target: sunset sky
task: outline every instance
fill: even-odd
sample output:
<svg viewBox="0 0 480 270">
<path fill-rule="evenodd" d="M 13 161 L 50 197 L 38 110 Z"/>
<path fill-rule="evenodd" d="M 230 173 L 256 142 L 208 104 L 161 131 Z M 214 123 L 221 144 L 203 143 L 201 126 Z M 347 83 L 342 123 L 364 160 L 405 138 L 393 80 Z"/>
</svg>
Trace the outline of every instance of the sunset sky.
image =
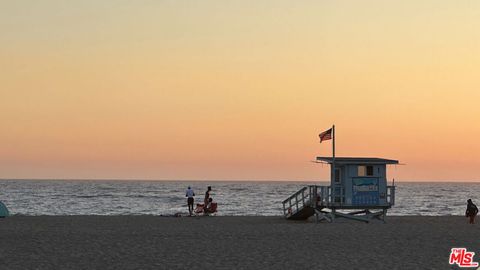
<svg viewBox="0 0 480 270">
<path fill-rule="evenodd" d="M 480 1 L 421 0 L 381 1 L 66 1 L 53 1 L 2 1 L 0 12 L 0 179 L 16 178 L 224 180 L 328 180 L 328 167 L 310 162 L 320 155 L 331 155 L 331 140 L 319 144 L 318 133 L 336 124 L 337 156 L 362 156 L 398 159 L 404 166 L 391 167 L 389 181 L 393 176 L 398 181 L 480 181 Z"/>
</svg>

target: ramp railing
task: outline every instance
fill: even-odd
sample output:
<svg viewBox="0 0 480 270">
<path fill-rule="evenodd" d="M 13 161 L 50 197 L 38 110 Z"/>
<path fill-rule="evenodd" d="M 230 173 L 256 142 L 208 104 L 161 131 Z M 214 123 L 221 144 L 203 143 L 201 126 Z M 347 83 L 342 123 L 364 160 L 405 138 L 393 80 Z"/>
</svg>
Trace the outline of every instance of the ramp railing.
<svg viewBox="0 0 480 270">
<path fill-rule="evenodd" d="M 284 216 L 288 218 L 307 206 L 314 208 L 318 206 L 326 206 L 331 204 L 332 200 L 332 190 L 330 186 L 324 186 L 310 185 L 302 188 L 298 191 L 282 202 L 283 204 L 283 212 Z"/>
<path fill-rule="evenodd" d="M 282 202 L 283 204 L 283 210 L 284 216 L 288 218 L 290 216 L 296 213 L 307 205 L 309 205 L 311 201 L 311 193 L 308 187 L 304 187 L 298 191 L 288 198 Z"/>
</svg>

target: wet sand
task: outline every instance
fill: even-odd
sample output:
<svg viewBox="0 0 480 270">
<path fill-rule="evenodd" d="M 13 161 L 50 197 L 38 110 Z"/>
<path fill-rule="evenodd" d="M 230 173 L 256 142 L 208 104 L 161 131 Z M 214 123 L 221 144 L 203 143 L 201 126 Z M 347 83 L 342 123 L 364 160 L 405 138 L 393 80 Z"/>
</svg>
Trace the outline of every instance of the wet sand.
<svg viewBox="0 0 480 270">
<path fill-rule="evenodd" d="M 7 269 L 290 269 L 452 269 L 448 262 L 451 247 L 464 247 L 476 252 L 475 261 L 480 261 L 480 224 L 469 225 L 464 217 L 388 217 L 387 223 L 375 222 L 369 224 L 339 220 L 335 224 L 285 220 L 281 217 L 178 217 L 138 216 L 43 216 L 33 217 L 16 216 L 0 220 L 0 269 Z"/>
</svg>

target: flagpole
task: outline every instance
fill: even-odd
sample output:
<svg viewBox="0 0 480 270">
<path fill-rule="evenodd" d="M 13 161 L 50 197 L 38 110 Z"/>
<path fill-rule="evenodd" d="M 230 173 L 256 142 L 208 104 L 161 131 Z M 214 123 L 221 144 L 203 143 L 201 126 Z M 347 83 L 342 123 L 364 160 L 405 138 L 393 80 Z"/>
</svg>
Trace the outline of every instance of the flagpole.
<svg viewBox="0 0 480 270">
<path fill-rule="evenodd" d="M 335 198 L 336 194 L 335 193 L 335 188 L 336 176 L 335 169 L 336 171 L 335 162 L 335 125 L 333 125 L 332 128 L 332 175 L 331 173 L 332 177 L 331 185 L 333 198 L 332 197 L 332 202 L 335 202 Z"/>
<path fill-rule="evenodd" d="M 333 164 L 335 164 L 335 125 L 333 125 L 332 128 L 332 138 L 333 136 L 332 146 L 333 150 L 332 148 L 333 161 Z"/>
<path fill-rule="evenodd" d="M 335 172 L 335 140 L 335 125 L 333 125 L 332 128 L 332 159 L 333 177 L 332 182 L 334 183 L 336 179 L 334 178 L 336 177 Z"/>
<path fill-rule="evenodd" d="M 335 163 L 335 125 L 333 125 L 332 128 L 332 165 L 333 173 L 332 189 L 333 199 L 332 197 L 332 202 L 335 203 L 335 197 L 337 196 L 335 188 L 337 180 L 336 170 Z"/>
</svg>

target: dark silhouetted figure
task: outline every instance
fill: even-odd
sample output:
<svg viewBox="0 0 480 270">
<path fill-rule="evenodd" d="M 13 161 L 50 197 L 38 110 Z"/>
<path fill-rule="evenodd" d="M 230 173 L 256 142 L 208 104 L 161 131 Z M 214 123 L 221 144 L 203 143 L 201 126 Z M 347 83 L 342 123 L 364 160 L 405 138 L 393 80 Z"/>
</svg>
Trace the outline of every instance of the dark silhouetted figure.
<svg viewBox="0 0 480 270">
<path fill-rule="evenodd" d="M 194 198 L 195 194 L 193 190 L 189 185 L 188 188 L 186 191 L 187 202 L 188 206 L 189 214 L 191 217 L 194 207 L 193 209 L 194 202 Z"/>
<path fill-rule="evenodd" d="M 210 196 L 211 186 L 208 186 L 207 190 L 205 194 L 204 202 L 204 206 L 206 209 L 207 204 L 208 206 Z"/>
<path fill-rule="evenodd" d="M 467 208 L 465 213 L 466 217 L 470 218 L 469 219 L 469 223 L 471 224 L 474 224 L 475 222 L 475 218 L 478 212 L 478 210 L 477 206 L 473 203 L 471 199 L 468 199 L 467 202 Z"/>
<path fill-rule="evenodd" d="M 210 198 L 208 199 L 208 203 L 205 208 L 205 213 L 207 213 L 211 212 L 212 204 L 213 200 L 214 199 Z"/>
</svg>

